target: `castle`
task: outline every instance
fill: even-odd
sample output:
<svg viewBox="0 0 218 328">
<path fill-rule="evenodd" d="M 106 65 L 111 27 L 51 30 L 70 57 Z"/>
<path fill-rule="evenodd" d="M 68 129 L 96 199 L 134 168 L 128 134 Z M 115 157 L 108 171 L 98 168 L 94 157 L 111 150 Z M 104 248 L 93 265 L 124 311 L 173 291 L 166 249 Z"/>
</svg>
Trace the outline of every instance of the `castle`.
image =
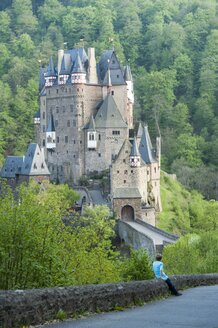
<svg viewBox="0 0 218 328">
<path fill-rule="evenodd" d="M 68 50 L 58 50 L 57 66 L 51 57 L 47 68 L 41 68 L 39 88 L 40 96 L 40 109 L 34 120 L 37 138 L 37 142 L 41 148 L 45 150 L 45 158 L 52 180 L 62 183 L 67 182 L 78 185 L 81 177 L 100 172 L 110 169 L 110 196 L 112 205 L 117 217 L 127 220 L 134 220 L 137 216 L 155 226 L 155 212 L 161 211 L 160 190 L 160 137 L 156 141 L 156 147 L 153 148 L 147 127 L 140 124 L 135 134 L 133 127 L 133 113 L 134 95 L 132 74 L 129 66 L 122 67 L 117 57 L 114 49 L 105 51 L 96 63 L 95 48 L 88 48 L 88 55 L 83 48 Z"/>
</svg>

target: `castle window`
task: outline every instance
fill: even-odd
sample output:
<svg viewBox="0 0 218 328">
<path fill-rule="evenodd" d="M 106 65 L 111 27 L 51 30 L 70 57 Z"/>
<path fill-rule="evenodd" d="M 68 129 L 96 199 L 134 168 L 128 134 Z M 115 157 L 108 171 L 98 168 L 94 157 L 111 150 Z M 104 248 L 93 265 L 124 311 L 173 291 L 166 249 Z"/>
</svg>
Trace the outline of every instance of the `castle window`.
<svg viewBox="0 0 218 328">
<path fill-rule="evenodd" d="M 117 170 L 117 174 L 119 174 L 119 170 Z"/>
<path fill-rule="evenodd" d="M 37 169 L 37 166 L 35 162 L 34 165 L 34 169 Z"/>
<path fill-rule="evenodd" d="M 126 180 L 124 180 L 124 185 L 126 182 Z"/>
<path fill-rule="evenodd" d="M 124 152 L 128 154 L 128 150 L 127 150 Z"/>
<path fill-rule="evenodd" d="M 111 94 L 114 95 L 114 90 L 113 91 L 112 89 Z"/>
<path fill-rule="evenodd" d="M 74 159 L 76 156 L 77 155 L 73 155 Z"/>
<path fill-rule="evenodd" d="M 101 139 L 101 135 L 99 134 L 98 139 L 100 142 Z"/>
<path fill-rule="evenodd" d="M 115 64 L 115 60 L 112 60 L 112 63 Z"/>
<path fill-rule="evenodd" d="M 124 174 L 128 174 L 128 171 L 126 170 L 125 169 Z"/>
<path fill-rule="evenodd" d="M 48 94 L 50 94 L 50 90 L 48 90 Z"/>
<path fill-rule="evenodd" d="M 43 147 L 45 147 L 45 140 L 44 138 L 42 143 Z"/>
<path fill-rule="evenodd" d="M 82 144 L 82 140 L 80 140 L 80 144 Z"/>
<path fill-rule="evenodd" d="M 59 136 L 57 136 L 57 143 L 59 143 Z"/>
<path fill-rule="evenodd" d="M 95 140 L 94 135 L 94 133 L 89 133 L 89 140 L 91 141 Z"/>
<path fill-rule="evenodd" d="M 126 159 L 123 159 L 123 163 L 126 163 Z"/>
<path fill-rule="evenodd" d="M 56 93 L 58 94 L 58 89 L 56 89 Z"/>
<path fill-rule="evenodd" d="M 131 170 L 131 173 L 133 173 L 133 170 Z"/>
<path fill-rule="evenodd" d="M 65 143 L 68 143 L 68 136 L 65 136 Z"/>
<path fill-rule="evenodd" d="M 119 75 L 117 73 L 117 78 L 119 78 Z"/>
<path fill-rule="evenodd" d="M 112 133 L 112 135 L 120 135 L 120 131 L 118 130 L 113 130 Z"/>
<path fill-rule="evenodd" d="M 42 162 L 41 167 L 43 170 L 44 168 L 44 164 Z"/>
<path fill-rule="evenodd" d="M 68 120 L 67 123 L 67 127 L 70 127 L 70 120 Z"/>
<path fill-rule="evenodd" d="M 71 104 L 70 107 L 71 112 L 73 112 L 73 104 Z"/>
<path fill-rule="evenodd" d="M 149 171 L 147 171 L 147 175 L 149 175 Z"/>
<path fill-rule="evenodd" d="M 101 157 L 101 153 L 98 153 L 98 156 Z"/>
<path fill-rule="evenodd" d="M 45 112 L 43 112 L 43 119 L 45 119 Z"/>
<path fill-rule="evenodd" d="M 55 120 L 55 127 L 59 126 L 58 125 L 58 120 Z"/>
<path fill-rule="evenodd" d="M 57 105 L 56 109 L 56 113 L 59 113 L 59 107 Z"/>
<path fill-rule="evenodd" d="M 156 174 L 156 168 L 155 166 L 154 171 Z"/>
<path fill-rule="evenodd" d="M 74 141 L 74 145 L 76 143 L 75 139 Z"/>
<path fill-rule="evenodd" d="M 46 130 L 45 125 L 43 125 L 43 132 L 47 131 Z"/>
<path fill-rule="evenodd" d="M 68 150 L 66 152 L 68 155 Z"/>
</svg>

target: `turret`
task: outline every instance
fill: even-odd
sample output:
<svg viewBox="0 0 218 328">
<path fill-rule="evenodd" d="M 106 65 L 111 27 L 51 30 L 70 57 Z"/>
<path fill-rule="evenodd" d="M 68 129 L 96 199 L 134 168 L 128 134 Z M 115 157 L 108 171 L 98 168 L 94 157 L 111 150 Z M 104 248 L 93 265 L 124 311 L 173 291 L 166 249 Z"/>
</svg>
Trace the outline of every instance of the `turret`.
<svg viewBox="0 0 218 328">
<path fill-rule="evenodd" d="M 50 59 L 47 71 L 44 76 L 45 78 L 45 86 L 48 87 L 53 85 L 57 77 L 56 70 L 55 72 L 53 60 L 51 56 Z"/>
<path fill-rule="evenodd" d="M 52 149 L 56 148 L 56 134 L 54 124 L 53 116 L 51 113 L 48 123 L 48 125 L 46 133 L 46 147 L 48 150 L 52 150 Z"/>
<path fill-rule="evenodd" d="M 66 69 L 65 63 L 65 59 L 64 56 L 63 56 L 61 65 L 59 73 L 59 83 L 60 85 L 64 85 L 65 84 L 69 77 L 69 75 Z"/>
<path fill-rule="evenodd" d="M 136 138 L 135 136 L 133 142 L 131 149 L 130 156 L 130 166 L 133 167 L 140 167 L 141 163 L 140 162 L 141 157 L 139 151 Z"/>
<path fill-rule="evenodd" d="M 96 149 L 97 147 L 97 133 L 95 127 L 95 122 L 92 114 L 90 121 L 87 134 L 87 143 L 88 149 Z"/>
<path fill-rule="evenodd" d="M 81 59 L 78 52 L 73 66 L 73 68 L 71 74 L 71 80 L 72 84 L 77 84 L 86 83 L 86 72 L 81 60 Z"/>
<path fill-rule="evenodd" d="M 37 111 L 37 112 L 34 117 L 34 124 L 37 125 L 35 126 L 40 125 L 40 111 Z"/>
</svg>

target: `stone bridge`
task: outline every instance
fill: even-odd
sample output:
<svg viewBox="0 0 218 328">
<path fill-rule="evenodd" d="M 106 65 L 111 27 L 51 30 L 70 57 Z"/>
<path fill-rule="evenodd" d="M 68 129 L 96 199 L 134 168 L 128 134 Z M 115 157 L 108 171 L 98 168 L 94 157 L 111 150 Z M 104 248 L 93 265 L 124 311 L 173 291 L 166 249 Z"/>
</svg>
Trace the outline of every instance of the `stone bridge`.
<svg viewBox="0 0 218 328">
<path fill-rule="evenodd" d="M 137 220 L 128 222 L 126 221 L 119 220 L 118 224 L 118 228 L 120 239 L 126 243 L 124 244 L 131 246 L 135 249 L 138 249 L 142 247 L 147 249 L 148 254 L 153 257 L 156 252 L 162 252 L 164 245 L 171 243 L 175 243 L 178 238 L 179 237 L 168 233 L 149 224 L 141 220 Z"/>
</svg>

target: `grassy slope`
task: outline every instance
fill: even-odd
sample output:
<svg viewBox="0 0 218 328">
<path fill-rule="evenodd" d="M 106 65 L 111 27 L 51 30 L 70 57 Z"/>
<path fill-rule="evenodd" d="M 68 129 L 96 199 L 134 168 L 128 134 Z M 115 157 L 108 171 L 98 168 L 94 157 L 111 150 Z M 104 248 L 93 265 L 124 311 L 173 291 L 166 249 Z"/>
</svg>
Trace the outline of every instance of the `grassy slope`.
<svg viewBox="0 0 218 328">
<path fill-rule="evenodd" d="M 179 235 L 188 233 L 191 230 L 190 225 L 190 206 L 193 196 L 193 195 L 184 188 L 179 182 L 175 180 L 171 177 L 165 176 L 162 173 L 161 180 L 161 195 L 162 205 L 163 211 L 159 215 L 157 222 L 158 227 L 167 231 L 172 232 Z"/>
</svg>

